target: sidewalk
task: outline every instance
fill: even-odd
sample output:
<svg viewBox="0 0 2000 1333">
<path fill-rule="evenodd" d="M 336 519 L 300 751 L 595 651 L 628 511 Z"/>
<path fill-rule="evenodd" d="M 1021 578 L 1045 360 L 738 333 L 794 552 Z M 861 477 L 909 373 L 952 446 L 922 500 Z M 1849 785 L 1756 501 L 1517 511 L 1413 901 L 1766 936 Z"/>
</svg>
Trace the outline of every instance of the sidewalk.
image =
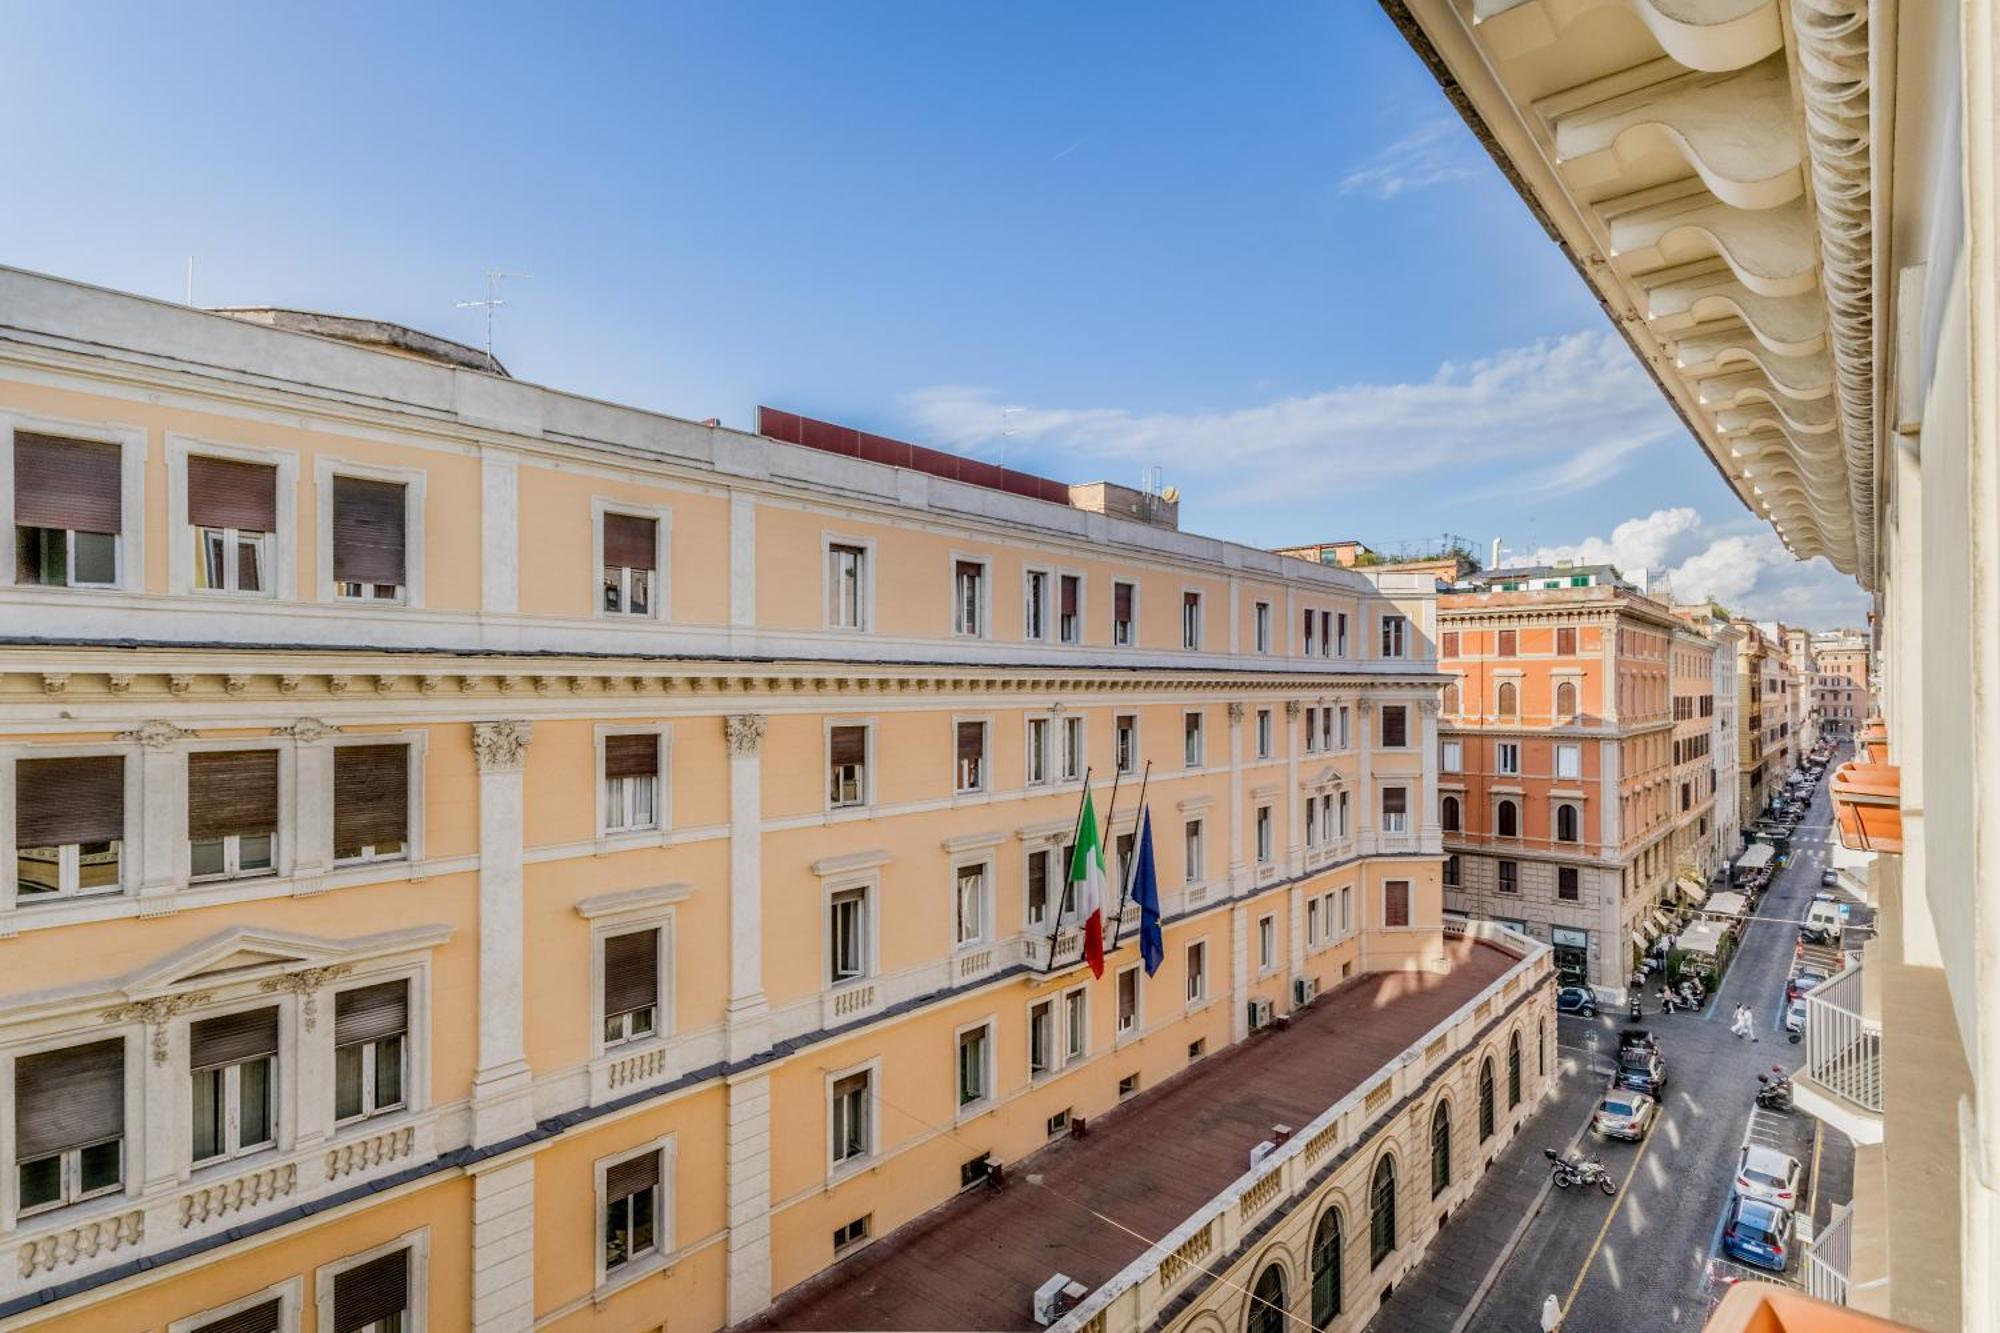
<svg viewBox="0 0 2000 1333">
<path fill-rule="evenodd" d="M 1456 1326 L 1519 1230 L 1525 1226 L 1550 1175 L 1543 1148 L 1566 1145 L 1583 1125 L 1605 1085 L 1603 1072 L 1591 1073 L 1586 1055 L 1563 1048 L 1556 1087 L 1498 1157 L 1469 1200 L 1453 1212 L 1446 1226 L 1431 1238 L 1424 1259 L 1395 1289 L 1392 1297 L 1366 1327 L 1369 1333 L 1442 1333 Z"/>
</svg>

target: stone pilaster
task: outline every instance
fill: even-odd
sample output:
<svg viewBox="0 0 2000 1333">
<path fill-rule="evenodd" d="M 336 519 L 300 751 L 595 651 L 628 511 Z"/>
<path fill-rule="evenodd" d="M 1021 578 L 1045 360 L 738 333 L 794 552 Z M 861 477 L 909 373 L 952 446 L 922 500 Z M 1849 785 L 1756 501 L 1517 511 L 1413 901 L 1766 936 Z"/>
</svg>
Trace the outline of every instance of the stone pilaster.
<svg viewBox="0 0 2000 1333">
<path fill-rule="evenodd" d="M 730 985 L 726 1013 L 727 1031 L 726 1054 L 731 1061 L 740 1060 L 769 1047 L 768 1003 L 762 984 L 761 787 L 761 742 L 767 721 L 763 714 L 741 714 L 725 717 L 730 793 Z"/>
<path fill-rule="evenodd" d="M 1419 849 L 1424 853 L 1434 855 L 1442 853 L 1442 831 L 1438 819 L 1439 752 L 1438 731 L 1439 702 L 1433 698 L 1426 698 L 1418 703 L 1422 765 L 1421 805 L 1416 826 L 1420 835 Z"/>
<path fill-rule="evenodd" d="M 1355 818 L 1359 853 L 1372 855 L 1377 849 L 1377 812 L 1379 801 L 1373 779 L 1373 757 L 1376 705 L 1372 697 L 1362 696 L 1356 702 L 1356 724 L 1359 735 L 1359 756 Z"/>
<path fill-rule="evenodd" d="M 1287 836 L 1285 855 L 1286 874 L 1293 878 L 1304 872 L 1305 809 L 1299 786 L 1299 768 L 1302 740 L 1300 720 L 1302 707 L 1298 700 L 1287 700 L 1284 705 L 1286 776 L 1283 795 Z"/>
<path fill-rule="evenodd" d="M 732 1079 L 728 1085 L 727 1159 L 728 1255 L 727 1322 L 735 1324 L 751 1318 L 771 1302 L 772 1290 L 770 1207 L 771 1160 L 770 1081 L 768 1073 L 760 1072 Z"/>
<path fill-rule="evenodd" d="M 1246 903 L 1239 901 L 1231 905 L 1230 916 L 1231 938 L 1231 1026 L 1232 1042 L 1246 1039 L 1249 1031 L 1247 1007 L 1250 975 L 1249 962 L 1249 918 Z"/>
<path fill-rule="evenodd" d="M 523 925 L 523 767 L 533 727 L 527 721 L 507 720 L 474 724 L 473 739 L 479 774 L 479 927 L 477 1057 L 472 1096 L 474 1146 L 488 1146 L 524 1132 L 533 1127 L 531 1072 L 525 1057 L 523 1026 L 524 957 Z"/>
<path fill-rule="evenodd" d="M 1250 885 L 1251 876 L 1245 853 L 1245 817 L 1243 758 L 1243 725 L 1245 706 L 1241 701 L 1232 701 L 1227 706 L 1230 776 L 1229 795 L 1230 807 L 1230 834 L 1228 875 L 1231 893 L 1240 893 Z"/>
<path fill-rule="evenodd" d="M 183 860 L 187 839 L 187 758 L 184 743 L 198 734 L 165 721 L 154 721 L 118 735 L 118 740 L 139 743 L 137 862 L 140 874 L 137 891 L 141 899 L 169 899 L 185 876 Z M 150 908 L 172 905 L 154 902 Z"/>
<path fill-rule="evenodd" d="M 328 742 L 341 728 L 314 718 L 301 718 L 284 731 L 294 742 L 294 798 L 295 820 L 291 861 L 295 893 L 304 895 L 316 892 L 332 861 L 333 746 Z"/>
<path fill-rule="evenodd" d="M 472 1327 L 476 1333 L 525 1333 L 534 1326 L 534 1211 L 535 1165 L 533 1157 L 525 1157 L 473 1174 L 474 1216 L 472 1267 Z"/>
<path fill-rule="evenodd" d="M 481 457 L 482 504 L 481 521 L 481 549 L 482 611 L 512 613 L 518 609 L 519 542 L 518 537 L 518 466 L 513 455 L 494 452 Z"/>
</svg>

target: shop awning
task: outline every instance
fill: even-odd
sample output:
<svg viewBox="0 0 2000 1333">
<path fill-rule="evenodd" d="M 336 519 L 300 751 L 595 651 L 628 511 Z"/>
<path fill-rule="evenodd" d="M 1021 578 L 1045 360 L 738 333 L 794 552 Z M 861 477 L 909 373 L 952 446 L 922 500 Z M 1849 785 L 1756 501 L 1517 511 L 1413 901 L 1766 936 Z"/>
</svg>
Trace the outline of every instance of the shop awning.
<svg viewBox="0 0 2000 1333">
<path fill-rule="evenodd" d="M 1900 768 L 1884 764 L 1867 764 L 1851 761 L 1836 768 L 1830 785 L 1839 839 L 1845 846 L 1854 851 L 1901 853 Z"/>
<path fill-rule="evenodd" d="M 1736 862 L 1734 868 L 1738 871 L 1746 871 L 1764 868 L 1770 865 L 1774 857 L 1773 848 L 1768 844 L 1759 843 L 1751 845 Z"/>
<path fill-rule="evenodd" d="M 1648 942 L 1645 936 L 1638 930 L 1634 930 L 1631 934 L 1631 940 L 1634 945 L 1643 950 L 1647 947 Z"/>
<path fill-rule="evenodd" d="M 1705 903 L 1707 896 L 1707 891 L 1702 884 L 1691 878 L 1682 878 L 1678 882 L 1681 893 L 1683 897 L 1698 907 Z"/>
<path fill-rule="evenodd" d="M 1747 900 L 1744 894 L 1730 891 L 1714 893 L 1705 910 L 1708 914 L 1716 916 L 1735 916 L 1743 914 L 1747 907 Z"/>
<path fill-rule="evenodd" d="M 1714 957 L 1719 947 L 1725 930 L 1723 923 L 1705 919 L 1692 925 L 1680 936 L 1677 946 L 1680 951 Z"/>
<path fill-rule="evenodd" d="M 1665 912 L 1660 910 L 1654 910 L 1651 914 L 1650 918 L 1653 934 L 1656 936 L 1667 931 L 1671 926 L 1671 920 Z"/>
</svg>

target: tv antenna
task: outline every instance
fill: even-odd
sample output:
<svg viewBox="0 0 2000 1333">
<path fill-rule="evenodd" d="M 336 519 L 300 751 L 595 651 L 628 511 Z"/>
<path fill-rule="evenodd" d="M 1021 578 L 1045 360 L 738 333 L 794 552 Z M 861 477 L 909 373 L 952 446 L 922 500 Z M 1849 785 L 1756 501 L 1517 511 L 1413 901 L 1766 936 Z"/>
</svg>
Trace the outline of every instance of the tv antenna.
<svg viewBox="0 0 2000 1333">
<path fill-rule="evenodd" d="M 1001 408 L 1001 427 L 999 445 L 1000 452 L 999 467 L 1006 468 L 1007 439 L 1015 435 L 1016 431 L 1009 425 L 1008 418 L 1017 414 L 1025 414 L 1027 409 L 1023 407 Z"/>
<path fill-rule="evenodd" d="M 455 303 L 455 308 L 483 308 L 485 312 L 485 353 L 489 372 L 498 371 L 493 352 L 494 311 L 506 302 L 498 296 L 499 282 L 508 279 L 530 279 L 530 275 L 488 269 L 485 273 L 488 294 L 486 299 Z"/>
</svg>

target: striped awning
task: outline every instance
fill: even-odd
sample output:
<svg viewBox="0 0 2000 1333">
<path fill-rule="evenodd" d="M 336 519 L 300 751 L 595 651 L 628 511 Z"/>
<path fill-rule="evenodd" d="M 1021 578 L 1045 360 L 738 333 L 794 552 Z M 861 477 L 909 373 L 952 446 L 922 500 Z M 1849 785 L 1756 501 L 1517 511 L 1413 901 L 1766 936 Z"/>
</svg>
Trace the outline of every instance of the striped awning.
<svg viewBox="0 0 2000 1333">
<path fill-rule="evenodd" d="M 1668 930 L 1671 925 L 1671 920 L 1664 911 L 1654 910 L 1650 916 L 1652 932 L 1655 936 Z"/>
</svg>

